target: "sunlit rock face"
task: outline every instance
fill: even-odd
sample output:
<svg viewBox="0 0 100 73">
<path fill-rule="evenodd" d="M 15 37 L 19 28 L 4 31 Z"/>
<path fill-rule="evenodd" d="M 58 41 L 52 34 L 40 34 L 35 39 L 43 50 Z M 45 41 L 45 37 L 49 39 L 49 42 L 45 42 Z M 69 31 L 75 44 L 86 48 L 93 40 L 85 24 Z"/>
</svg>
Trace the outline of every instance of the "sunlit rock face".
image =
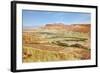
<svg viewBox="0 0 100 73">
<path fill-rule="evenodd" d="M 71 31 L 82 32 L 90 32 L 90 26 L 91 28 L 90 24 L 66 24 L 68 25 L 61 23 L 55 23 L 53 24 L 47 24 L 42 28 L 46 29 L 50 29 L 63 30 Z"/>
</svg>

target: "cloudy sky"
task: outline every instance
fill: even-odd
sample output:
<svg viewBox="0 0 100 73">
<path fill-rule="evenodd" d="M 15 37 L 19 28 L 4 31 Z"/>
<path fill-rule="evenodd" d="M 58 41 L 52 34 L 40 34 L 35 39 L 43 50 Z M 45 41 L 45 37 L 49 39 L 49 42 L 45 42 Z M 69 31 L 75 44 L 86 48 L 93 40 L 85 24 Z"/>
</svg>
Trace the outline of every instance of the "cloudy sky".
<svg viewBox="0 0 100 73">
<path fill-rule="evenodd" d="M 24 27 L 28 26 L 31 27 L 29 26 L 34 27 L 36 27 L 44 25 L 50 23 L 63 23 L 67 25 L 68 24 L 75 24 L 90 23 L 91 21 L 91 14 L 89 13 L 84 13 L 80 12 L 82 13 L 76 12 L 62 12 L 48 11 L 43 11 L 29 10 L 23 10 L 22 13 L 22 18 L 23 26 L 26 26 Z"/>
</svg>

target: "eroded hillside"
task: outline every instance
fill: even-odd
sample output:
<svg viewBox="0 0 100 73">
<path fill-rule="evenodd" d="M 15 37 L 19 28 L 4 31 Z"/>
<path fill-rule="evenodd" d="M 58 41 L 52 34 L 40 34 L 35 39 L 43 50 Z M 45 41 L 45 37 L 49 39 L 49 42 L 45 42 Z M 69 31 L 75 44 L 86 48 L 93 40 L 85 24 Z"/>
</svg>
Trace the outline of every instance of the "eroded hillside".
<svg viewBox="0 0 100 73">
<path fill-rule="evenodd" d="M 24 28 L 23 33 L 23 62 L 38 62 L 53 61 L 70 60 L 84 60 L 89 59 L 91 58 L 91 54 L 90 39 L 90 24 L 77 24 L 69 25 L 65 25 L 61 23 L 57 24 L 48 24 L 42 27 L 40 27 L 36 29 L 33 28 L 25 30 Z"/>
</svg>

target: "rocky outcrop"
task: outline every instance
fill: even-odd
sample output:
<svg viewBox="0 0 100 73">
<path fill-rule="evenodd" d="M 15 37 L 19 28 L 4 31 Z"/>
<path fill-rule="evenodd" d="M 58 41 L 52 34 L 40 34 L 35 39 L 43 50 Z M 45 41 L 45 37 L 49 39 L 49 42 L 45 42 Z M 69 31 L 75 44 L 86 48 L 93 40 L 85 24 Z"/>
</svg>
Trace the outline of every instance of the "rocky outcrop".
<svg viewBox="0 0 100 73">
<path fill-rule="evenodd" d="M 83 32 L 90 32 L 90 29 L 91 25 L 89 24 L 72 24 L 68 25 L 61 23 L 56 23 L 52 24 L 47 24 L 43 27 L 41 28 L 48 29 L 63 30 L 70 31 Z"/>
</svg>

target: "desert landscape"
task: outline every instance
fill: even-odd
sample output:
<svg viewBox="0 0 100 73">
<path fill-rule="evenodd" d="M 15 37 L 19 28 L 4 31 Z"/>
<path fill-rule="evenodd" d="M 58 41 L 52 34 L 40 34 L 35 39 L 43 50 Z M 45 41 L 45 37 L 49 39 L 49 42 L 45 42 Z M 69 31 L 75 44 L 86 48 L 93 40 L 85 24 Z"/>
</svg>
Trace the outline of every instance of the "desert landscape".
<svg viewBox="0 0 100 73">
<path fill-rule="evenodd" d="M 91 34 L 90 30 L 91 26 L 90 24 L 71 24 L 67 25 L 63 23 L 49 23 L 51 24 L 46 24 L 40 27 L 36 28 L 31 27 L 25 28 L 23 28 L 23 38 L 22 36 L 23 42 L 23 48 L 22 59 L 24 63 L 37 62 L 45 62 L 54 61 L 75 60 L 84 60 L 91 59 L 91 49 L 90 45 L 91 43 L 90 38 L 91 40 L 90 32 Z"/>
</svg>

